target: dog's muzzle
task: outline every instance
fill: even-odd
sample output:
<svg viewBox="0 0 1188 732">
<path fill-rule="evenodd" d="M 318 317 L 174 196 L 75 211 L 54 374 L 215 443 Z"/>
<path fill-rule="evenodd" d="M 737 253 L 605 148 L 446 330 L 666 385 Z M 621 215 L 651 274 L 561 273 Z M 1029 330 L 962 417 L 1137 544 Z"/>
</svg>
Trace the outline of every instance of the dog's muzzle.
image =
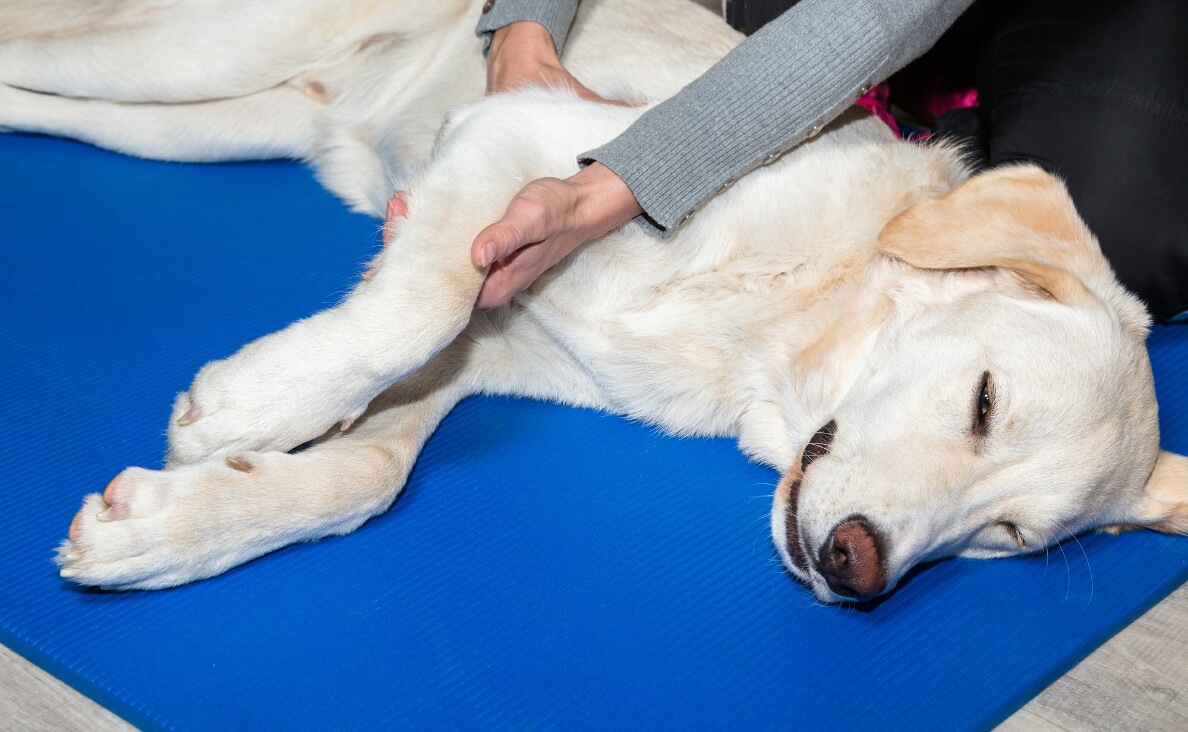
<svg viewBox="0 0 1188 732">
<path fill-rule="evenodd" d="M 835 526 L 824 543 L 814 553 L 807 549 L 800 534 L 799 515 L 800 494 L 804 477 L 813 462 L 828 455 L 837 430 L 836 420 L 830 420 L 815 433 L 802 453 L 799 478 L 791 482 L 785 524 L 787 551 L 795 567 L 806 574 L 815 569 L 825 581 L 831 591 L 840 596 L 857 601 L 867 600 L 876 596 L 884 590 L 887 582 L 882 537 L 867 518 L 860 515 L 851 516 Z"/>
</svg>

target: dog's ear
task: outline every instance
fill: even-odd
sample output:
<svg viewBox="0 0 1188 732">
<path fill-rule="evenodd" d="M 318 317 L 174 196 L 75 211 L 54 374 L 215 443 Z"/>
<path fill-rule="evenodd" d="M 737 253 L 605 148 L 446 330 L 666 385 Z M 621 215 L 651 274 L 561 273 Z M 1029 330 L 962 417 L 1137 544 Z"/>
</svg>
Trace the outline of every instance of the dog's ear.
<svg viewBox="0 0 1188 732">
<path fill-rule="evenodd" d="M 1142 527 L 1173 534 L 1188 534 L 1188 458 L 1166 451 L 1160 451 L 1153 470 L 1143 490 L 1137 500 L 1125 525 L 1116 528 Z"/>
<path fill-rule="evenodd" d="M 943 197 L 917 204 L 891 221 L 881 233 L 879 242 L 881 251 L 923 269 L 964 269 L 986 267 L 1004 268 L 1057 301 L 1072 305 L 1105 299 L 1115 306 L 1124 324 L 1144 336 L 1149 320 L 1142 305 L 1120 288 L 1094 237 L 1079 216 L 1063 184 L 1058 178 L 1033 165 L 1016 165 L 995 169 L 975 176 Z"/>
</svg>

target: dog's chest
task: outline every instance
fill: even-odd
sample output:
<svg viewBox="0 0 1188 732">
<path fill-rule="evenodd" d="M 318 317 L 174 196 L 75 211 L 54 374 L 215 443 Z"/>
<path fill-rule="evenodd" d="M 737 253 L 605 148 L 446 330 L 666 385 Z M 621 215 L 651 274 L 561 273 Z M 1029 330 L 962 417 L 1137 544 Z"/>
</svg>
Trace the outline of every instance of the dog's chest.
<svg viewBox="0 0 1188 732">
<path fill-rule="evenodd" d="M 588 278 L 582 266 L 549 284 L 545 290 L 526 302 L 528 311 L 561 347 L 574 356 L 597 383 L 610 409 L 661 425 L 667 430 L 684 434 L 735 435 L 740 417 L 749 408 L 755 393 L 768 389 L 773 316 L 778 309 L 779 330 L 794 330 L 812 314 L 787 305 L 796 299 L 790 275 L 782 283 L 776 274 L 753 279 L 726 266 L 682 279 L 646 282 L 632 265 L 604 268 L 598 278 Z"/>
</svg>

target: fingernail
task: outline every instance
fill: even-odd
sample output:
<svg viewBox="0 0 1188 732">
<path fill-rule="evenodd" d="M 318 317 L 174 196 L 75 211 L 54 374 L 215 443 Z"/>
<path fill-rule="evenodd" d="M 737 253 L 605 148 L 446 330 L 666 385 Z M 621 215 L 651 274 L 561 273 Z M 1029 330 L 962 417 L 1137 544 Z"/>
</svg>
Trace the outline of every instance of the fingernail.
<svg viewBox="0 0 1188 732">
<path fill-rule="evenodd" d="M 495 257 L 495 245 L 491 242 L 487 242 L 481 249 L 480 258 L 481 266 L 485 268 L 491 264 Z"/>
</svg>

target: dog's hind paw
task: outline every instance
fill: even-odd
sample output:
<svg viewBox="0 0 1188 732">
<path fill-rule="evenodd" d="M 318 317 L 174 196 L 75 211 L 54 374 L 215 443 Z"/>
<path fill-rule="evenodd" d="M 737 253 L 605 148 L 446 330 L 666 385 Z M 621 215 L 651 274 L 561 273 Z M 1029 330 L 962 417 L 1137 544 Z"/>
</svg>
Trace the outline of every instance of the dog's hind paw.
<svg viewBox="0 0 1188 732">
<path fill-rule="evenodd" d="M 179 558 L 167 549 L 169 529 L 167 516 L 169 499 L 164 483 L 152 479 L 152 471 L 130 468 L 114 478 L 102 494 L 95 493 L 86 497 L 81 508 L 71 522 L 67 540 L 59 547 L 57 559 L 61 576 L 81 584 L 117 588 L 153 588 L 170 586 L 179 582 L 163 580 L 176 570 Z"/>
<path fill-rule="evenodd" d="M 224 464 L 205 464 L 174 471 L 154 471 L 137 468 L 126 469 L 110 482 L 104 492 L 88 495 L 70 525 L 67 539 L 59 546 L 56 560 L 62 577 L 84 585 L 123 590 L 164 588 L 215 575 L 240 562 L 244 544 L 236 540 L 234 523 L 226 520 L 246 487 L 237 484 L 244 474 Z"/>
</svg>

